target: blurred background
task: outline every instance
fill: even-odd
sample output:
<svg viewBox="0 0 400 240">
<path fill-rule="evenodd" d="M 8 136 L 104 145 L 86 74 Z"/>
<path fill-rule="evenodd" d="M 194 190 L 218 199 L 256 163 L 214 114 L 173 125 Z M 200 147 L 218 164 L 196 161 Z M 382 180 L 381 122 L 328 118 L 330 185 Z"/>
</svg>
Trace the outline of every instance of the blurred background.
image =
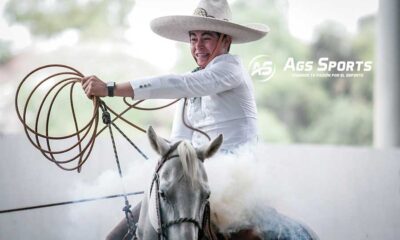
<svg viewBox="0 0 400 240">
<path fill-rule="evenodd" d="M 266 82 L 254 80 L 259 114 L 260 138 L 267 143 L 305 143 L 370 146 L 373 142 L 373 83 L 375 68 L 376 17 L 379 0 L 359 1 L 320 1 L 254 0 L 250 1 L 236 0 L 230 2 L 234 21 L 241 23 L 261 22 L 272 28 L 267 37 L 254 43 L 232 46 L 231 53 L 241 55 L 245 66 L 249 66 L 251 60 L 260 55 L 268 55 L 276 68 L 275 74 Z M 197 1 L 158 1 L 124 0 L 118 1 L 96 0 L 63 1 L 39 0 L 20 1 L 14 0 L 3 1 L 0 6 L 1 13 L 0 26 L 0 95 L 3 99 L 0 108 L 0 133 L 5 134 L 21 132 L 20 123 L 16 120 L 13 101 L 17 85 L 28 72 L 42 65 L 54 63 L 68 64 L 86 75 L 96 75 L 106 81 L 122 82 L 145 76 L 172 73 L 182 73 L 192 70 L 195 66 L 187 44 L 174 42 L 160 37 L 152 33 L 149 27 L 150 20 L 161 15 L 192 13 Z M 355 77 L 327 76 L 301 77 L 283 69 L 289 58 L 299 61 L 313 61 L 315 65 L 322 56 L 334 61 L 371 61 L 372 71 L 354 71 L 363 75 Z M 152 125 L 169 135 L 174 106 L 161 112 L 146 113 L 138 111 L 129 114 L 129 119 L 143 126 Z M 69 112 L 63 111 L 54 115 L 52 130 L 66 124 L 57 122 L 67 120 Z M 81 111 L 89 111 L 91 105 L 85 105 L 89 110 L 81 107 Z M 160 101 L 152 101 L 150 104 L 158 105 Z"/>
<path fill-rule="evenodd" d="M 262 186 L 268 197 L 267 203 L 281 213 L 305 223 L 323 239 L 400 239 L 400 137 L 399 124 L 400 119 L 399 42 L 399 23 L 400 3 L 394 0 L 229 0 L 234 22 L 245 23 L 261 22 L 268 25 L 271 30 L 268 36 L 257 42 L 231 46 L 231 53 L 240 55 L 253 79 L 257 98 L 260 141 L 257 156 L 263 160 L 249 165 L 255 166 L 258 174 L 248 183 Z M 190 53 L 188 45 L 164 39 L 152 33 L 149 24 L 152 19 L 160 16 L 177 14 L 190 15 L 198 4 L 197 0 L 61 0 L 0 0 L 0 163 L 0 210 L 122 193 L 108 133 L 100 135 L 87 162 L 80 173 L 63 171 L 51 164 L 29 143 L 15 110 L 15 95 L 20 82 L 31 70 L 46 64 L 65 64 L 75 68 L 85 75 L 96 75 L 106 81 L 122 82 L 146 76 L 188 72 L 196 67 Z M 113 199 L 81 204 L 4 214 L 0 214 L 0 239 L 103 239 L 109 231 L 122 217 L 122 199 Z M 147 187 L 145 179 L 152 173 L 154 161 L 145 162 L 119 134 L 115 135 L 128 191 L 142 191 Z M 125 114 L 126 118 L 144 128 L 152 125 L 161 136 L 169 137 L 175 105 L 162 110 L 147 112 L 132 110 Z M 69 105 L 68 91 L 63 91 L 55 101 L 50 119 L 50 135 L 57 136 L 74 132 L 74 125 Z M 93 110 L 92 104 L 77 84 L 74 93 L 74 101 L 80 126 L 89 120 Z M 117 121 L 118 126 L 153 160 L 156 155 L 150 148 L 145 135 L 121 121 Z M 361 69 L 341 71 L 336 67 L 330 70 L 318 71 L 318 63 L 322 58 L 334 63 L 361 63 Z M 37 111 L 45 92 L 38 90 L 27 109 L 27 123 L 33 126 Z M 46 74 L 42 72 L 31 78 L 21 91 L 18 106 L 21 110 L 33 86 Z M 106 103 L 119 112 L 126 108 L 121 98 L 105 98 Z M 169 100 L 149 100 L 142 105 L 152 107 L 169 103 Z M 141 196 L 129 197 L 133 205 L 139 201 Z M 42 123 L 38 128 L 42 134 L 46 129 Z M 312 61 L 312 69 L 304 69 Z"/>
</svg>

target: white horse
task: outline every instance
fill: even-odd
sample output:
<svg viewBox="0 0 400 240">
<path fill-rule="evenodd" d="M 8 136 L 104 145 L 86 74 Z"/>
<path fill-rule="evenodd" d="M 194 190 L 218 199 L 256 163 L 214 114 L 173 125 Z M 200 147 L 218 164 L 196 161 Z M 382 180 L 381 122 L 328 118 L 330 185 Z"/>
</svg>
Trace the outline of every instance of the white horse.
<svg viewBox="0 0 400 240">
<path fill-rule="evenodd" d="M 161 157 L 156 168 L 151 184 L 142 202 L 136 235 L 138 239 L 143 240 L 168 239 L 171 240 L 192 240 L 206 238 L 212 239 L 210 225 L 210 213 L 208 200 L 210 195 L 210 190 L 208 184 L 207 176 L 202 162 L 216 153 L 224 140 L 221 134 L 205 146 L 196 150 L 186 141 L 182 141 L 171 145 L 168 141 L 156 135 L 151 126 L 148 130 L 148 136 L 152 147 Z"/>
<path fill-rule="evenodd" d="M 318 239 L 317 235 L 306 226 L 271 209 L 256 210 L 254 215 L 257 219 L 253 225 L 238 231 L 224 235 L 216 232 L 211 225 L 209 200 L 210 192 L 207 176 L 203 163 L 217 152 L 223 141 L 222 135 L 220 135 L 201 148 L 196 149 L 186 141 L 179 142 L 172 144 L 157 135 L 151 127 L 148 130 L 148 136 L 152 147 L 161 157 L 156 168 L 150 185 L 142 201 L 139 219 L 136 230 L 136 238 L 142 240 L 195 240 L 199 239 L 220 240 L 256 240 L 267 239 L 276 240 L 281 239 L 290 240 L 311 240 Z"/>
</svg>

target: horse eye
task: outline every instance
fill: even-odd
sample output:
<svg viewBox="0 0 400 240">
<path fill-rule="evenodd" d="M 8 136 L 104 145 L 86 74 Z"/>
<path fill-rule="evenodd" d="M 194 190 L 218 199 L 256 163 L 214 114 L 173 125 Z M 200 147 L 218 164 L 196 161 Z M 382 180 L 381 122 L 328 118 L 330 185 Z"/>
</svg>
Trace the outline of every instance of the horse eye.
<svg viewBox="0 0 400 240">
<path fill-rule="evenodd" d="M 159 190 L 159 194 L 162 199 L 166 199 L 166 195 L 164 191 L 163 190 Z"/>
<path fill-rule="evenodd" d="M 210 198 L 210 194 L 212 193 L 208 192 L 206 194 L 206 199 L 209 199 Z"/>
</svg>

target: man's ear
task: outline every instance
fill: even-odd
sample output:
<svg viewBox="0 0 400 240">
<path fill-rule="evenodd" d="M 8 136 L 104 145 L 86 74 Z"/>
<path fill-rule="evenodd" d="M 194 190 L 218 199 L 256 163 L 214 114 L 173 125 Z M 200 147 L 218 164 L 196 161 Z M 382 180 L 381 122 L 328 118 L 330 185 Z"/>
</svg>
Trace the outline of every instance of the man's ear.
<svg viewBox="0 0 400 240">
<path fill-rule="evenodd" d="M 168 142 L 163 138 L 158 136 L 157 135 L 152 127 L 150 126 L 147 131 L 148 139 L 149 137 L 150 144 L 152 147 L 158 154 L 162 156 L 166 154 L 170 148 L 170 146 Z"/>
<path fill-rule="evenodd" d="M 215 154 L 219 149 L 223 142 L 223 136 L 221 133 L 219 136 L 214 139 L 204 146 L 197 150 L 197 154 L 199 159 L 203 161 L 208 158 L 209 158 Z"/>
<path fill-rule="evenodd" d="M 223 42 L 224 46 L 223 46 L 226 51 L 226 53 L 229 53 L 232 41 L 232 37 L 228 35 L 225 35 Z"/>
</svg>

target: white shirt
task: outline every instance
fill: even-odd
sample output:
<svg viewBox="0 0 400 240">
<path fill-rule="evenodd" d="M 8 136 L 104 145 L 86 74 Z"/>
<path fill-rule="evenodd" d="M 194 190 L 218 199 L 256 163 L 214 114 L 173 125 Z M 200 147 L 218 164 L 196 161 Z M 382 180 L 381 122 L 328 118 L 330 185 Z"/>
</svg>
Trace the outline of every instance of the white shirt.
<svg viewBox="0 0 400 240">
<path fill-rule="evenodd" d="M 134 90 L 134 100 L 151 99 L 173 99 L 186 97 L 189 98 L 187 102 L 185 119 L 188 124 L 205 132 L 212 138 L 218 136 L 221 132 L 225 138 L 221 149 L 230 150 L 240 145 L 257 139 L 257 112 L 254 94 L 254 88 L 250 77 L 238 56 L 228 54 L 224 54 L 216 57 L 203 69 L 196 72 L 177 75 L 167 75 L 140 79 L 131 81 L 131 85 Z M 178 104 L 173 123 L 171 137 L 171 141 L 186 139 L 191 140 L 194 146 L 198 147 L 204 144 L 209 140 L 201 134 L 193 131 L 183 125 L 182 120 L 183 98 Z"/>
</svg>

